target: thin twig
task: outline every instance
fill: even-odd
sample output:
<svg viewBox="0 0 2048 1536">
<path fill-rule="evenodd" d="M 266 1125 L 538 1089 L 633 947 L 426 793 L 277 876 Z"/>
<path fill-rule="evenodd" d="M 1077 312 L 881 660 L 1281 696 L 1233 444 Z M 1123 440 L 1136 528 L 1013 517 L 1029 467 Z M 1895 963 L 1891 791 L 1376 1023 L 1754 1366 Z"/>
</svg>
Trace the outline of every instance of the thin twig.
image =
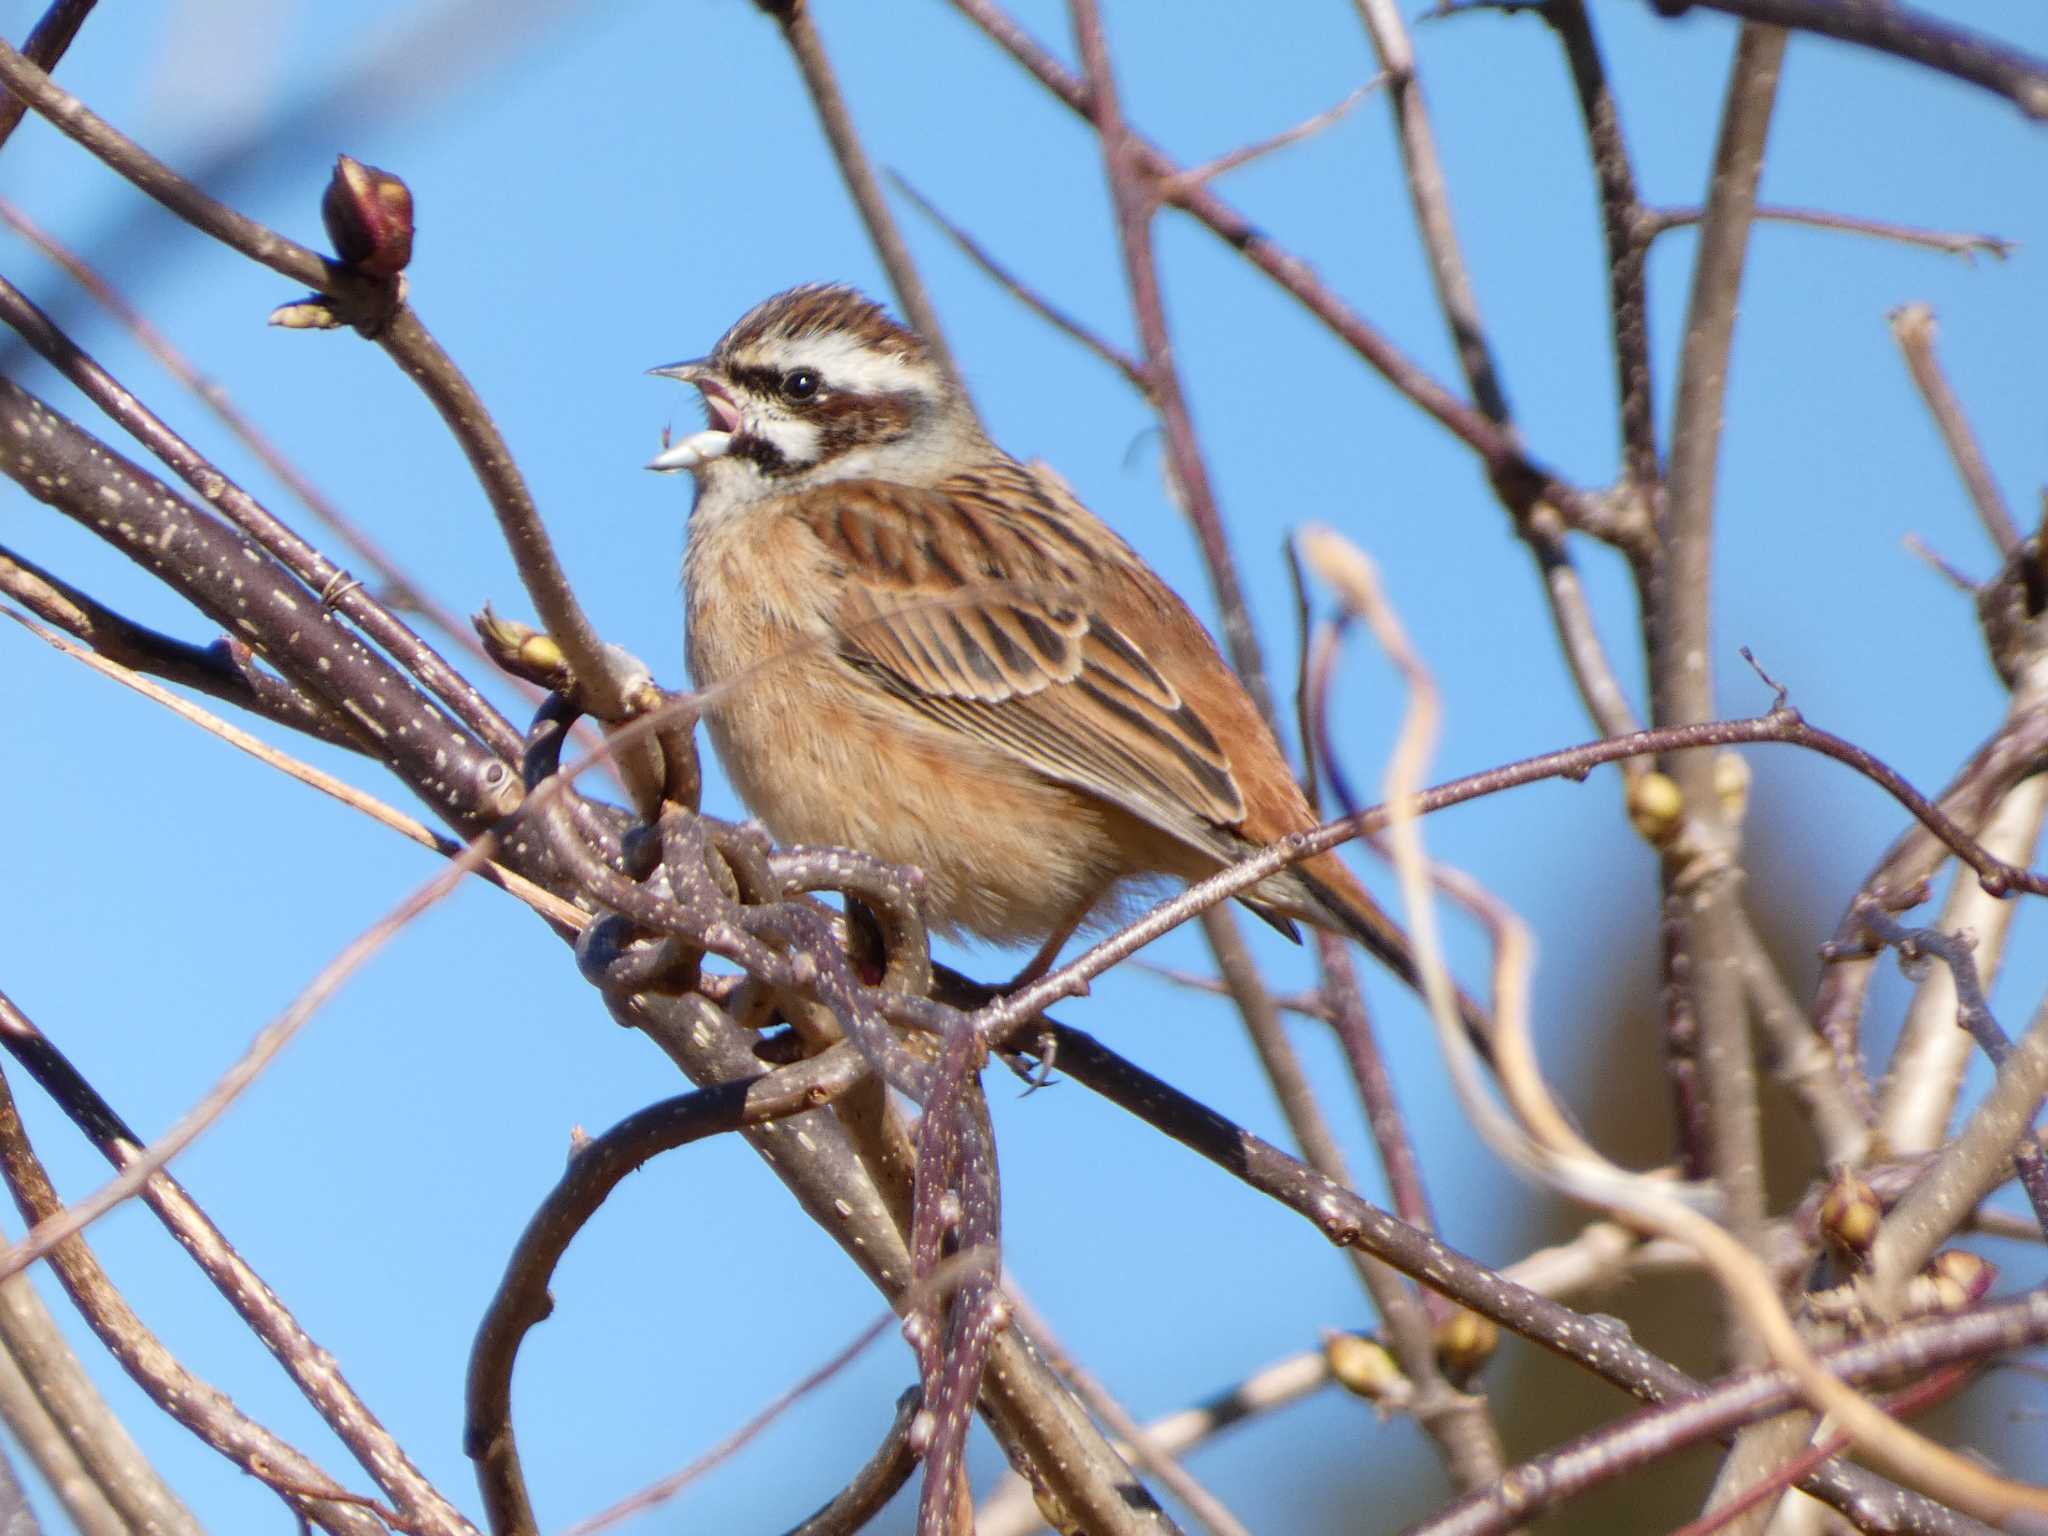
<svg viewBox="0 0 2048 1536">
<path fill-rule="evenodd" d="M 1173 1452 L 1162 1446 L 1104 1385 L 1093 1377 L 1058 1341 L 1045 1318 L 1024 1298 L 1013 1282 L 1004 1282 L 1007 1303 L 1046 1349 L 1060 1373 L 1074 1385 L 1075 1391 L 1138 1461 L 1215 1536 L 1250 1536 L 1249 1532 L 1221 1500 L 1190 1473 Z"/>
<path fill-rule="evenodd" d="M 1654 729 L 1545 754 L 1440 784 L 1415 796 L 1415 812 L 1423 814 L 1549 777 L 1583 779 L 1593 768 L 1628 757 L 1772 741 L 1818 752 L 1855 769 L 1898 799 L 1934 838 L 1976 870 L 1987 891 L 2048 895 L 2048 874 L 2019 868 L 1983 849 L 1960 825 L 1881 760 L 1841 738 L 1813 727 L 1782 702 L 1769 715 Z M 978 1026 L 991 1041 L 1004 1042 L 1046 1007 L 1084 991 L 1095 976 L 1213 904 L 1233 898 L 1283 868 L 1387 825 L 1386 810 L 1377 807 L 1288 837 L 1188 887 L 1029 986 L 1011 993 L 978 1012 Z M 914 1011 L 891 1005 L 915 1023 Z"/>
<path fill-rule="evenodd" d="M 1638 491 L 1654 497 L 1661 484 L 1654 377 L 1649 350 L 1648 300 L 1645 273 L 1648 242 L 1632 158 L 1599 46 L 1583 0 L 1552 0 L 1535 8 L 1558 37 L 1570 67 L 1600 198 L 1606 250 L 1611 347 L 1615 366 L 1622 458 L 1627 478 Z"/>
<path fill-rule="evenodd" d="M 1389 83 L 1389 101 L 1404 161 L 1406 179 L 1440 307 L 1472 395 L 1480 410 L 1498 425 L 1511 428 L 1511 409 L 1481 321 L 1476 295 L 1455 232 L 1444 175 L 1415 63 L 1413 44 L 1398 6 L 1391 0 L 1353 0 Z"/>
<path fill-rule="evenodd" d="M 1650 1458 L 1663 1456 L 1784 1409 L 1794 1392 L 1783 1372 L 1741 1372 L 1690 1398 L 1636 1413 L 1555 1448 L 1509 1472 L 1500 1484 L 1452 1504 L 1409 1530 L 1406 1536 L 1495 1536 L 1611 1478 L 1640 1468 Z M 1908 1325 L 1887 1336 L 1838 1349 L 1826 1357 L 1830 1369 L 1848 1381 L 1883 1379 L 1905 1369 L 1925 1369 L 2019 1349 L 2048 1338 L 2048 1296 L 2038 1293 L 1957 1318 L 1944 1317 Z M 1924 1530 L 1922 1525 L 1884 1525 L 1875 1529 Z"/>
<path fill-rule="evenodd" d="M 193 362 L 101 273 L 4 199 L 0 199 L 0 220 L 47 255 L 123 326 L 242 443 L 318 521 L 328 527 L 378 573 L 384 584 L 384 600 L 394 608 L 422 613 L 456 646 L 489 665 L 490 659 L 468 624 L 414 581 L 366 530 L 319 490 L 228 396 L 222 385 L 202 374 Z M 510 751 L 518 750 L 515 732 L 510 737 Z"/>
<path fill-rule="evenodd" d="M 553 1311 L 547 1286 L 564 1251 L 622 1180 L 659 1154 L 746 1125 L 760 1125 L 827 1104 L 866 1072 L 854 1047 L 843 1044 L 819 1056 L 764 1074 L 669 1099 L 640 1111 L 578 1148 L 566 1173 L 541 1204 L 514 1245 L 504 1275 L 478 1326 L 467 1373 L 464 1445 L 476 1468 L 494 1536 L 532 1536 L 538 1529 L 525 1484 L 511 1421 L 511 1386 L 518 1353 L 526 1334 Z"/>
<path fill-rule="evenodd" d="M 1753 212 L 1756 221 L 1789 224 L 1849 233 L 1969 258 L 1985 253 L 2002 261 L 2017 248 L 2015 242 L 1991 234 L 1944 231 L 1832 211 L 1760 203 Z M 1653 238 L 1667 231 L 1699 224 L 1705 216 L 1704 209 L 1667 208 L 1644 212 L 1646 237 Z"/>
<path fill-rule="evenodd" d="M 1159 171 L 1124 122 L 1107 45 L 1095 0 L 1069 0 L 1072 23 L 1089 84 L 1090 113 L 1102 146 L 1148 393 L 1162 421 L 1173 491 L 1199 542 L 1216 597 L 1227 650 L 1261 717 L 1271 724 L 1276 718 L 1260 646 L 1175 363 L 1154 254 L 1152 227 L 1160 196 Z"/>
<path fill-rule="evenodd" d="M 167 1174 L 157 1174 L 143 1187 L 142 1198 L 282 1366 L 326 1423 L 394 1504 L 412 1531 L 475 1536 L 474 1529 L 424 1477 L 342 1375 L 332 1356 L 317 1344 L 179 1184 Z M 139 1153 L 143 1142 L 12 1000 L 0 992 L 0 1042 L 118 1170 Z"/>
<path fill-rule="evenodd" d="M 1319 932 L 1316 939 L 1322 982 L 1319 994 L 1329 1014 L 1329 1021 L 1351 1069 L 1397 1215 L 1422 1230 L 1436 1230 L 1418 1157 L 1360 987 L 1349 948 L 1337 937 Z"/>
<path fill-rule="evenodd" d="M 472 834 L 494 825 L 518 804 L 518 781 L 508 762 L 480 746 L 400 671 L 324 608 L 289 571 L 223 524 L 5 378 L 0 378 L 0 416 L 13 436 L 13 449 L 0 466 L 19 486 L 147 568 L 229 633 L 242 636 L 296 686 L 347 712 L 392 769 L 457 829 Z"/>
<path fill-rule="evenodd" d="M 59 1279 L 84 1318 L 123 1367 L 162 1409 L 214 1449 L 263 1481 L 284 1480 L 291 1489 L 318 1489 L 317 1498 L 292 1490 L 283 1494 L 294 1509 L 336 1536 L 380 1536 L 385 1525 L 358 1504 L 335 1497 L 343 1491 L 314 1462 L 239 1411 L 228 1398 L 186 1371 L 129 1307 L 81 1238 L 72 1233 L 46 1250 Z M 32 1224 L 31 1233 L 53 1231 L 63 1220 L 64 1209 L 23 1129 L 10 1087 L 0 1075 L 0 1164 L 16 1201 Z"/>
<path fill-rule="evenodd" d="M 128 1162 L 121 1172 L 83 1200 L 51 1209 L 18 1242 L 0 1252 L 0 1278 L 17 1273 L 129 1198 L 216 1122 L 354 972 L 411 921 L 453 891 L 493 850 L 493 840 L 487 835 L 472 843 L 440 874 L 407 897 L 338 954 L 280 1015 L 267 1024 L 217 1082 L 171 1128 Z"/>
<path fill-rule="evenodd" d="M 1889 317 L 1891 331 L 1905 358 L 1909 370 L 1944 441 L 1983 524 L 2003 560 L 2011 558 L 2023 540 L 1967 418 L 1935 354 L 1935 316 L 1929 305 L 1914 303 L 1895 309 Z"/>
<path fill-rule="evenodd" d="M 1163 1454 L 1181 1456 L 1231 1427 L 1277 1411 L 1324 1389 L 1332 1380 L 1326 1352 L 1317 1349 L 1295 1355 L 1263 1368 L 1217 1395 L 1141 1426 L 1144 1439 Z M 1027 1536 L 1046 1527 L 1046 1518 L 1033 1500 L 1030 1484 L 1014 1472 L 1007 1475 L 976 1513 L 977 1536 Z"/>
<path fill-rule="evenodd" d="M 1956 1027 L 1956 995 L 1953 977 L 1946 967 L 1937 967 L 1920 983 L 1903 1025 L 1882 1086 L 1876 1127 L 1895 1155 L 1931 1150 L 1945 1141 L 1973 1044 L 1968 1034 Z M 1976 938 L 1976 961 L 1987 988 L 1993 984 L 2005 955 L 2015 906 L 1988 897 L 1973 881 L 1955 882 L 1937 924 L 1948 932 L 1969 932 Z M 2004 857 L 2030 863 L 2036 853 L 2048 810 L 2048 776 L 2034 775 L 2013 788 L 1978 834 L 1986 846 Z"/>
<path fill-rule="evenodd" d="M 890 178 L 899 191 L 951 239 L 958 249 L 1014 297 L 1040 317 L 1116 370 L 1141 394 L 1148 394 L 1148 381 L 1138 361 L 1032 289 L 999 262 L 978 241 L 934 206 L 919 190 L 899 174 L 891 170 Z"/>
<path fill-rule="evenodd" d="M 1066 1026 L 1040 1026 L 1061 1071 L 1308 1219 L 1331 1241 L 1359 1244 L 1472 1310 L 1570 1360 L 1649 1402 L 1696 1396 L 1701 1386 L 1685 1373 L 1635 1344 L 1620 1326 L 1585 1316 L 1514 1284 L 1498 1272 L 1474 1262 L 1326 1180 L 1260 1138 L 1103 1048 L 1091 1037 Z M 1886 1486 L 1861 1470 L 1830 1462 L 1801 1485 L 1839 1507 L 1869 1495 L 1898 1499 L 1932 1521 L 1915 1529 L 1956 1533 L 1970 1528 L 1943 1519 L 1944 1512 L 1919 1495 Z"/>
<path fill-rule="evenodd" d="M 414 842 L 448 858 L 461 857 L 464 847 L 338 778 L 286 754 L 149 682 L 146 678 L 73 644 L 2 606 L 0 614 L 5 614 L 57 649 L 130 688 L 279 771 L 326 794 Z M 589 914 L 510 868 L 487 859 L 475 871 L 478 877 L 506 891 L 570 933 L 580 931 L 590 920 Z"/>
<path fill-rule="evenodd" d="M 1992 1089 L 1954 1139 L 1938 1151 L 1904 1198 L 1887 1213 L 1866 1264 L 1880 1315 L 1894 1312 L 1905 1284 L 1988 1193 L 2010 1174 L 2015 1148 L 2031 1136 L 2033 1123 L 2048 1092 L 2048 1003 L 2044 1003 L 1997 1073 Z"/>
<path fill-rule="evenodd" d="M 1770 1041 L 1774 1077 L 1798 1099 L 1825 1163 L 1859 1166 L 1867 1159 L 1872 1135 L 1836 1069 L 1836 1060 L 1797 1004 L 1752 923 L 1738 922 L 1735 935 L 1745 995 L 1761 1034 Z"/>
<path fill-rule="evenodd" d="M 66 632 L 118 667 L 179 684 L 350 751 L 375 755 L 347 718 L 328 703 L 255 664 L 251 648 L 225 637 L 209 646 L 193 645 L 129 620 L 11 550 L 0 545 L 0 593 L 15 600 L 55 628 Z"/>
<path fill-rule="evenodd" d="M 1211 160 L 1178 172 L 1162 184 L 1161 196 L 1169 199 L 1182 190 L 1210 182 L 1229 172 L 1321 133 L 1344 118 L 1371 93 L 1389 83 L 1390 75 L 1385 69 L 1348 94 L 1334 106 L 1311 116 L 1290 128 L 1227 152 Z"/>
<path fill-rule="evenodd" d="M 1204 931 L 1289 1128 L 1305 1162 L 1338 1186 L 1353 1187 L 1356 1183 L 1322 1109 L 1309 1076 L 1291 1042 L 1228 908 L 1216 907 L 1202 913 Z M 1432 1420 L 1452 1397 L 1436 1365 L 1430 1315 L 1404 1277 L 1369 1254 L 1353 1250 L 1353 1264 L 1382 1321 L 1391 1353 L 1416 1390 L 1410 1406 L 1426 1430 L 1441 1437 L 1441 1424 Z M 1462 1483 L 1466 1469 L 1457 1468 Z"/>
<path fill-rule="evenodd" d="M 523 585 L 548 635 L 562 649 L 589 712 L 609 724 L 632 719 L 638 702 L 627 695 L 628 681 L 579 604 L 508 444 L 471 383 L 408 306 L 403 303 L 374 337 L 427 396 L 464 452 L 492 508 Z M 665 751 L 651 738 L 639 736 L 637 747 L 616 757 L 626 785 L 643 813 L 659 803 L 667 774 L 685 754 Z"/>
<path fill-rule="evenodd" d="M 912 1432 L 921 1410 L 922 1394 L 914 1387 L 900 1396 L 896 1414 L 877 1451 L 846 1486 L 814 1514 L 790 1529 L 786 1536 L 856 1536 L 867 1529 L 913 1474 L 919 1463 Z"/>
<path fill-rule="evenodd" d="M 306 588 L 306 601 L 330 601 L 447 706 L 448 710 L 499 756 L 516 761 L 518 734 L 495 708 L 413 631 L 298 536 L 117 382 L 17 289 L 0 278 L 0 318 L 116 422 L 189 485 L 202 501 L 223 513 L 297 576 Z"/>
<path fill-rule="evenodd" d="M 922 338 L 964 399 L 972 398 L 948 344 L 931 299 L 881 189 L 819 35 L 808 0 L 756 0 L 777 23 L 799 69 L 836 162 L 911 328 Z"/>
<path fill-rule="evenodd" d="M 341 300 L 365 314 L 388 305 L 388 292 L 375 281 L 359 277 L 210 196 L 99 117 L 24 56 L 0 40 L 0 84 L 21 101 L 174 214 L 234 250 L 300 284 Z"/>
</svg>

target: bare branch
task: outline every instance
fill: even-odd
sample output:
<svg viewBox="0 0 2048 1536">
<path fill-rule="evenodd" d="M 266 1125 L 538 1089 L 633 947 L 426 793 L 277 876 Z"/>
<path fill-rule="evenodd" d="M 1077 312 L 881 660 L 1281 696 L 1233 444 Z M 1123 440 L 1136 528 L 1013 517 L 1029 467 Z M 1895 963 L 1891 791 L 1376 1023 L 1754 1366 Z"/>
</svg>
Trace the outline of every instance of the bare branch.
<svg viewBox="0 0 2048 1536">
<path fill-rule="evenodd" d="M 946 234 L 963 253 L 1008 292 L 1050 324 L 1118 371 L 1140 394 L 1149 395 L 1149 384 L 1139 362 L 1024 284 L 961 227 L 950 220 L 903 177 L 891 171 L 890 176 L 898 190 Z"/>
<path fill-rule="evenodd" d="M 2002 260 L 2017 248 L 2013 242 L 1988 234 L 1939 231 L 1901 223 L 1815 209 L 1759 204 L 1754 211 L 1755 221 L 1791 224 L 1850 233 L 1970 258 L 1983 253 Z M 1696 225 L 1704 219 L 1704 209 L 1647 210 L 1644 215 L 1647 236 L 1652 238 L 1669 230 Z"/>
<path fill-rule="evenodd" d="M 1345 117 L 1370 94 L 1388 83 L 1390 76 L 1383 70 L 1333 106 L 1288 129 L 1228 152 L 1202 164 L 1182 170 L 1162 184 L 1161 197 L 1167 201 L 1180 191 L 1212 181 L 1227 173 L 1319 134 Z"/>
<path fill-rule="evenodd" d="M 2021 535 L 1960 404 L 1935 355 L 1935 321 L 1932 309 L 1924 304 L 1910 304 L 1893 311 L 1889 318 L 1892 332 L 1986 530 L 2003 559 L 2010 559 L 2021 544 Z"/>
<path fill-rule="evenodd" d="M 467 623 L 427 592 L 356 522 L 320 491 L 229 397 L 221 383 L 207 377 L 103 275 L 8 202 L 0 198 L 0 220 L 49 257 L 132 334 L 183 385 L 320 521 L 376 571 L 383 584 L 382 600 L 395 609 L 420 612 L 456 644 L 481 661 L 490 660 Z M 516 752 L 517 734 L 512 734 L 509 749 Z M 329 578 L 324 576 L 313 582 L 317 589 Z"/>
<path fill-rule="evenodd" d="M 84 1318 L 123 1367 L 161 1408 L 212 1448 L 261 1480 L 285 1479 L 293 1488 L 321 1489 L 319 1498 L 288 1491 L 284 1497 L 300 1514 L 336 1536 L 382 1536 L 384 1524 L 358 1504 L 335 1497 L 343 1492 L 316 1464 L 237 1410 L 227 1397 L 185 1371 L 128 1306 L 82 1240 L 72 1234 L 46 1248 L 59 1279 Z M 33 1231 L 53 1232 L 62 1221 L 63 1208 L 26 1136 L 10 1089 L 0 1076 L 0 1168 Z"/>
<path fill-rule="evenodd" d="M 118 1416 L 96 1388 L 27 1276 L 0 1282 L 0 1417 L 83 1536 L 129 1536 L 136 1531 L 162 1532 L 162 1536 L 204 1536 L 200 1524 L 139 1449 Z"/>
<path fill-rule="evenodd" d="M 1671 445 L 1667 494 L 1660 515 L 1662 574 L 1643 616 L 1651 641 L 1652 712 L 1659 722 L 1679 725 L 1715 715 L 1712 621 L 1715 496 L 1728 362 L 1755 198 L 1785 42 L 1783 33 L 1751 26 L 1742 32 L 1731 68 L 1687 318 Z M 1738 1241 L 1754 1250 L 1762 1235 L 1763 1207 L 1760 1124 L 1738 953 L 1737 883 L 1732 874 L 1740 839 L 1720 803 L 1712 754 L 1692 753 L 1667 759 L 1663 766 L 1681 790 L 1687 826 L 1663 861 L 1666 922 L 1678 939 L 1665 976 L 1671 1026 L 1694 1034 L 1707 1100 L 1710 1168 L 1726 1199 L 1726 1218 Z M 1731 1317 L 1728 1349 L 1735 1360 L 1755 1361 L 1759 1346 L 1744 1324 Z"/>
<path fill-rule="evenodd" d="M 371 752 L 344 715 L 257 665 L 248 647 L 225 637 L 209 646 L 192 645 L 129 620 L 10 550 L 0 547 L 0 591 L 121 668 L 174 682 L 351 751 Z"/>
<path fill-rule="evenodd" d="M 94 6 L 95 0 L 53 0 L 23 45 L 23 56 L 46 72 L 52 70 L 64 54 Z M 26 113 L 27 105 L 19 96 L 0 94 L 0 146 L 5 144 Z"/>
<path fill-rule="evenodd" d="M 143 1186 L 142 1198 L 279 1362 L 321 1416 L 400 1511 L 411 1531 L 475 1536 L 474 1529 L 423 1476 L 342 1375 L 331 1355 L 319 1346 L 175 1180 L 160 1172 Z M 118 1170 L 141 1152 L 142 1141 L 12 1000 L 0 992 L 0 1042 Z"/>
<path fill-rule="evenodd" d="M 962 396 L 972 400 L 928 293 L 879 184 L 870 159 L 855 126 L 813 18 L 809 0 L 755 0 L 759 7 L 775 20 L 797 64 L 835 160 L 911 328 L 921 336 Z"/>
<path fill-rule="evenodd" d="M 1661 1456 L 1785 1409 L 1794 1393 L 1783 1372 L 1743 1372 L 1696 1396 L 1635 1414 L 1575 1439 L 1509 1472 L 1497 1486 L 1462 1500 L 1409 1530 L 1408 1536 L 1489 1536 L 1514 1529 L 1534 1514 L 1554 1508 L 1600 1482 L 1640 1465 L 1640 1457 Z M 2048 1298 L 2038 1293 L 1959 1317 L 1943 1317 L 1911 1324 L 1887 1336 L 1842 1348 L 1827 1355 L 1829 1368 L 1847 1381 L 1861 1381 L 1993 1356 L 2048 1339 Z M 1987 1531 L 1980 1523 L 1958 1516 L 1898 1520 L 1896 1510 L 1886 1523 L 1865 1528 L 1899 1531 Z M 1857 1508 L 1843 1511 L 1861 1523 Z"/>
<path fill-rule="evenodd" d="M 332 594 L 331 602 L 426 686 L 480 739 L 505 758 L 517 753 L 517 732 L 481 695 L 413 632 L 331 562 L 309 546 L 121 386 L 13 286 L 0 279 L 0 317 L 105 412 L 183 479 L 206 504 L 216 507 L 296 575 L 311 593 Z"/>
<path fill-rule="evenodd" d="M 567 1172 L 542 1203 L 515 1244 L 505 1274 L 481 1322 L 472 1349 L 467 1379 L 464 1445 L 476 1468 L 494 1536 L 531 1536 L 539 1530 L 525 1486 L 511 1420 L 511 1383 L 517 1355 L 526 1334 L 553 1311 L 548 1285 L 562 1254 L 619 1183 L 652 1158 L 705 1137 L 777 1119 L 827 1104 L 865 1072 L 865 1065 L 849 1044 L 808 1061 L 666 1100 L 636 1113 L 577 1149 Z M 659 1500 L 642 1495 L 583 1524 L 591 1530 Z M 680 1481 L 659 1498 L 679 1491 Z M 708 1470 L 708 1461 L 690 1470 Z"/>
<path fill-rule="evenodd" d="M 1889 54 L 1969 82 L 2008 98 L 2029 118 L 2048 118 L 2048 64 L 1983 36 L 1940 21 L 1889 0 L 1651 0 L 1652 11 L 1673 18 L 1695 7 L 1724 12 L 1757 24 L 1817 33 Z"/>
<path fill-rule="evenodd" d="M 1154 255 L 1152 224 L 1160 199 L 1159 169 L 1125 124 L 1095 0 L 1069 0 L 1073 26 L 1088 78 L 1091 116 L 1101 140 L 1149 397 L 1161 416 L 1175 497 L 1195 531 L 1214 588 L 1228 653 L 1260 714 L 1270 725 L 1276 718 L 1262 653 L 1175 364 Z"/>
</svg>

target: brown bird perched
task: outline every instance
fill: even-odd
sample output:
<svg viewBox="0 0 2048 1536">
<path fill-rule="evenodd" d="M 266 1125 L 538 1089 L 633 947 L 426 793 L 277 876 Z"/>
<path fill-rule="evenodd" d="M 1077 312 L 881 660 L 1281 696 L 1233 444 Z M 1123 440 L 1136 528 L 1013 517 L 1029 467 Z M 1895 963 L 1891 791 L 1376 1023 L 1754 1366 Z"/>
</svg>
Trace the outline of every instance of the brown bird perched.
<svg viewBox="0 0 2048 1536">
<path fill-rule="evenodd" d="M 701 391 L 710 425 L 665 449 L 650 468 L 693 471 L 699 484 L 684 566 L 689 667 L 699 688 L 746 676 L 708 707 L 706 722 L 720 759 L 745 803 L 781 841 L 852 847 L 924 871 L 928 919 L 938 931 L 1043 945 L 1027 974 L 1050 963 L 1071 933 L 1153 876 L 1195 880 L 1317 821 L 1266 724 L 1199 621 L 1136 552 L 1052 477 L 1021 464 L 995 445 L 921 340 L 851 288 L 812 284 L 772 297 L 741 317 L 705 359 L 653 369 Z M 1260 883 L 1243 900 L 1290 936 L 1293 918 L 1354 938 L 1412 984 L 1416 970 L 1406 940 L 1334 854 L 1322 854 Z"/>
</svg>

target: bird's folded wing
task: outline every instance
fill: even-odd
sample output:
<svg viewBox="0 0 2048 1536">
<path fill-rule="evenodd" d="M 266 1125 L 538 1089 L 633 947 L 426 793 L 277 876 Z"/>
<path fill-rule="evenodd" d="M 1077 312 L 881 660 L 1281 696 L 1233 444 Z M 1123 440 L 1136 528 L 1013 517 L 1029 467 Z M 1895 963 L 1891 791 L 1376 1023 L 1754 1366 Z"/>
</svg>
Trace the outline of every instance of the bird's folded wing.
<svg viewBox="0 0 2048 1536">
<path fill-rule="evenodd" d="M 1141 581 L 1118 547 L 1098 552 L 1045 500 L 1032 498 L 1028 471 L 1018 467 L 1019 485 L 986 486 L 967 478 L 932 490 L 868 481 L 839 482 L 804 493 L 795 508 L 843 571 L 844 595 L 835 617 L 841 656 L 874 677 L 914 713 L 1024 762 L 1048 777 L 1101 796 L 1187 843 L 1213 851 L 1238 846 L 1229 832 L 1246 814 L 1243 798 L 1215 735 L 1149 658 L 1103 612 L 1102 596 Z"/>
</svg>

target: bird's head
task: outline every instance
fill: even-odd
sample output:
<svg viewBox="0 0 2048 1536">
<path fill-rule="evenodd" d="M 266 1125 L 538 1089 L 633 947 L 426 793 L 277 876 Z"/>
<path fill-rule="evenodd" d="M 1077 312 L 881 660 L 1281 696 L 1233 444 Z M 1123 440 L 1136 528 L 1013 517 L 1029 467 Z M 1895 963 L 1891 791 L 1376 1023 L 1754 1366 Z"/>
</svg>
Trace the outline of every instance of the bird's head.
<svg viewBox="0 0 2048 1536">
<path fill-rule="evenodd" d="M 660 471 L 692 470 L 706 489 L 744 501 L 801 490 L 814 483 L 851 478 L 876 478 L 917 485 L 939 478 L 979 436 L 972 412 L 922 340 L 857 291 L 842 285 L 804 285 L 768 299 L 744 315 L 705 358 L 650 370 L 697 386 L 707 410 L 708 428 L 671 443 L 648 467 Z"/>
</svg>

